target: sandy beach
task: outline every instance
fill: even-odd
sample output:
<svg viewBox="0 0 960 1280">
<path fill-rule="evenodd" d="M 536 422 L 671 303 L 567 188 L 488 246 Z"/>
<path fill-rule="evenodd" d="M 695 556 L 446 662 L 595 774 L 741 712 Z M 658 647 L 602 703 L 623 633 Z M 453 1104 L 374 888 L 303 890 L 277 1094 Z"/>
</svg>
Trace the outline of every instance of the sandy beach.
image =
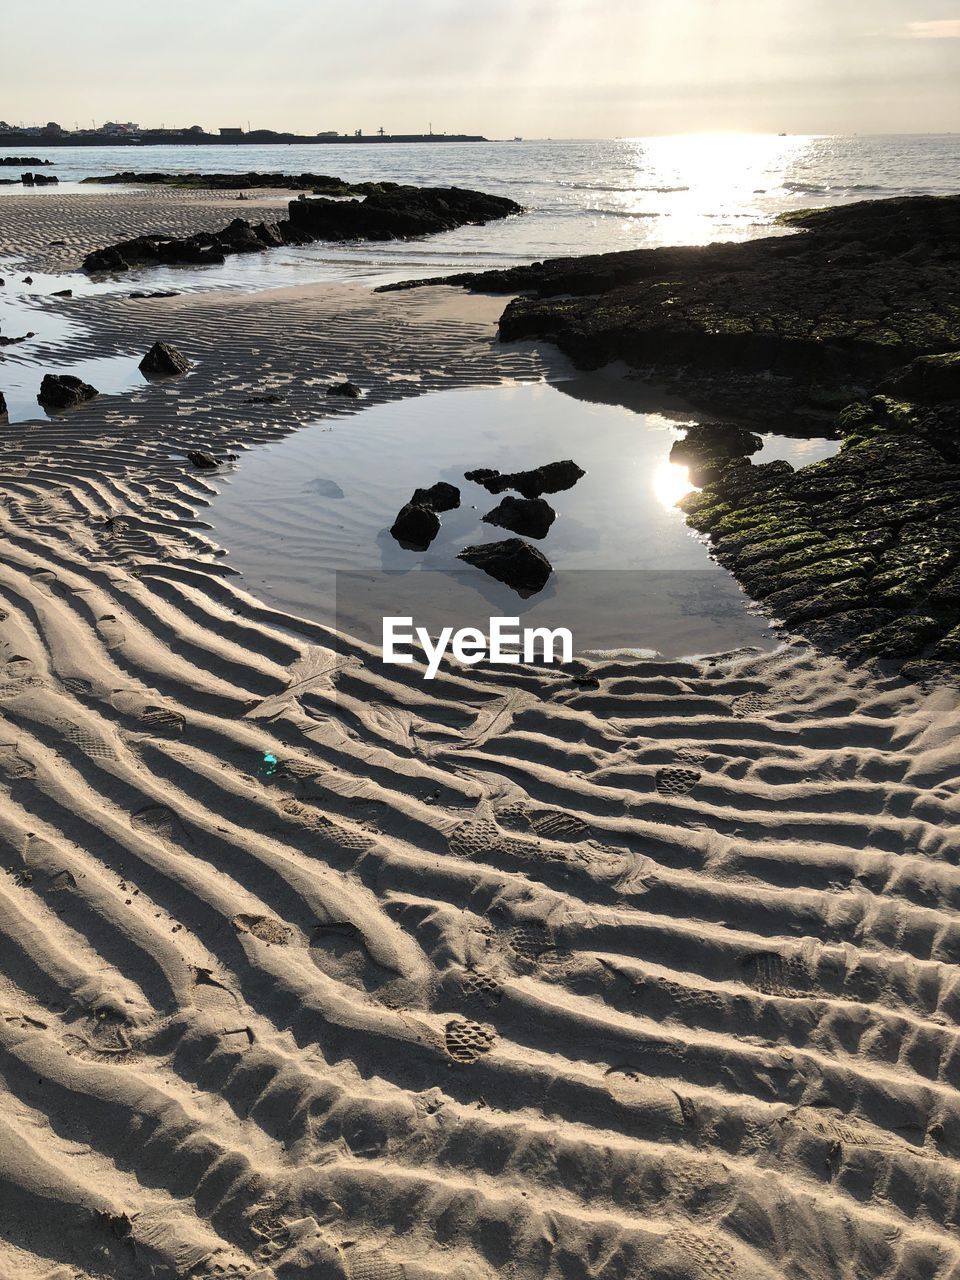
<svg viewBox="0 0 960 1280">
<path fill-rule="evenodd" d="M 343 1277 L 353 1280 L 959 1280 L 960 1150 L 957 692 L 832 658 L 789 636 L 774 653 L 738 652 L 693 660 L 597 660 L 582 674 L 446 668 L 428 685 L 413 668 L 386 674 L 366 644 L 260 602 L 242 589 L 204 514 L 219 482 L 187 461 L 190 450 L 236 455 L 314 422 L 423 392 L 553 377 L 565 360 L 549 343 L 498 343 L 497 324 L 507 298 L 440 286 L 380 295 L 358 285 L 324 284 L 246 292 L 186 292 L 172 298 L 74 297 L 47 304 L 77 322 L 59 360 L 142 354 L 161 338 L 191 359 L 190 376 L 100 398 L 49 421 L 1 424 L 0 499 L 0 1041 L 0 1276 L 50 1280 Z M 231 195 L 163 189 L 3 196 L 0 244 L 26 272 L 74 270 L 85 251 L 153 230 L 183 235 L 274 214 L 290 193 Z M 331 403 L 325 388 L 346 377 L 364 386 L 363 401 Z"/>
</svg>

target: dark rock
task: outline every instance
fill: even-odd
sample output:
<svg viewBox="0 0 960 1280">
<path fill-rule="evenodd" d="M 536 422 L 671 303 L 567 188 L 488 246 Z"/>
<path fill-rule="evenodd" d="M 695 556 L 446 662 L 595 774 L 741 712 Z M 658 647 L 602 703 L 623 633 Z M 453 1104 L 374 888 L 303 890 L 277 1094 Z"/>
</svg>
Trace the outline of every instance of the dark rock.
<svg viewBox="0 0 960 1280">
<path fill-rule="evenodd" d="M 0 417 L 6 417 L 8 412 L 6 403 L 5 398 L 2 392 L 0 392 Z"/>
<path fill-rule="evenodd" d="M 455 509 L 460 506 L 460 489 L 446 482 L 438 482 L 428 489 L 420 488 L 416 489 L 411 499 L 411 505 L 424 507 L 435 512 L 443 512 Z"/>
<path fill-rule="evenodd" d="M 210 470 L 217 468 L 221 464 L 214 456 L 207 452 L 198 450 L 188 452 L 187 457 L 188 459 L 197 469 Z"/>
<path fill-rule="evenodd" d="M 563 460 L 525 471 L 503 474 L 493 469 L 479 469 L 465 473 L 465 478 L 479 483 L 491 493 L 496 495 L 512 488 L 528 499 L 538 498 L 544 493 L 553 493 L 571 488 L 586 473 L 576 464 L 570 460 Z"/>
<path fill-rule="evenodd" d="M 43 378 L 37 400 L 47 410 L 60 410 L 78 405 L 97 396 L 98 392 L 94 387 L 71 375 L 55 375 L 47 374 Z"/>
<path fill-rule="evenodd" d="M 73 293 L 72 289 L 64 289 L 57 291 L 53 292 L 51 296 L 56 297 L 72 297 Z"/>
<path fill-rule="evenodd" d="M 331 385 L 327 389 L 327 395 L 332 395 L 356 399 L 361 397 L 362 393 L 361 389 L 355 384 L 349 381 Z"/>
<path fill-rule="evenodd" d="M 130 299 L 136 299 L 167 298 L 179 296 L 179 291 L 134 291 L 129 294 Z"/>
<path fill-rule="evenodd" d="M 522 536 L 541 538 L 545 537 L 555 519 L 555 512 L 543 498 L 518 498 L 508 495 L 491 511 L 482 517 L 484 522 L 507 529 Z"/>
<path fill-rule="evenodd" d="M 440 528 L 440 521 L 434 510 L 408 503 L 402 508 L 390 530 L 392 536 L 404 547 L 417 550 L 427 550 Z"/>
<path fill-rule="evenodd" d="M 141 372 L 150 377 L 157 377 L 179 375 L 189 371 L 190 363 L 180 352 L 162 341 L 157 341 L 151 348 L 138 365 Z"/>
<path fill-rule="evenodd" d="M 32 276 L 27 276 L 23 278 L 22 282 L 28 285 L 32 285 L 34 281 Z"/>
<path fill-rule="evenodd" d="M 504 583 L 526 598 L 542 590 L 552 572 L 552 567 L 544 555 L 536 548 L 518 538 L 512 538 L 500 542 L 467 547 L 458 554 L 458 558 L 482 570 L 490 576 Z"/>
<path fill-rule="evenodd" d="M 878 390 L 888 395 L 924 404 L 960 400 L 960 351 L 920 356 L 904 369 L 900 370 L 880 385 Z"/>
<path fill-rule="evenodd" d="M 285 394 L 281 393 L 264 393 L 244 398 L 243 404 L 262 404 L 273 405 L 285 402 L 286 398 Z"/>
<path fill-rule="evenodd" d="M 675 442 L 671 448 L 670 461 L 688 466 L 691 481 L 696 485 L 704 485 L 729 459 L 745 457 L 757 452 L 764 446 L 761 437 L 735 424 L 717 423 L 697 423 L 687 428 L 685 437 Z"/>
</svg>

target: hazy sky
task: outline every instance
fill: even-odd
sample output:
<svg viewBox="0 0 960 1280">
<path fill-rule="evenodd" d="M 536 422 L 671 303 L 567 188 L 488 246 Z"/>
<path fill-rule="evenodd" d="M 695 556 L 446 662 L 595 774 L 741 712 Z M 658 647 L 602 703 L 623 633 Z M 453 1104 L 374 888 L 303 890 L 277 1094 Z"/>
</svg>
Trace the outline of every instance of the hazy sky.
<svg viewBox="0 0 960 1280">
<path fill-rule="evenodd" d="M 142 124 L 273 127 L 311 133 L 323 129 L 407 132 L 479 132 L 489 136 L 588 137 L 725 129 L 801 132 L 907 132 L 960 130 L 960 4 L 925 0 L 351 0 L 164 0 L 147 4 L 139 0 L 2 0 L 5 57 L 0 92 L 0 118 L 15 122 L 134 120 Z"/>
</svg>

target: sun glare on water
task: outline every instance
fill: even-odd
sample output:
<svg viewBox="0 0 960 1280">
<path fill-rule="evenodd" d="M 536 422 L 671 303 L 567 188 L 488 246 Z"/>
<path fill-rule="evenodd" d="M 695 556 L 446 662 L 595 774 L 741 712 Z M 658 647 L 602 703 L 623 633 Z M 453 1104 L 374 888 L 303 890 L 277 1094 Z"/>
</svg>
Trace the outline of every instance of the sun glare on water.
<svg viewBox="0 0 960 1280">
<path fill-rule="evenodd" d="M 657 499 L 664 507 L 673 508 L 687 494 L 696 488 L 690 481 L 687 467 L 667 461 L 658 465 L 651 474 L 652 488 Z"/>
</svg>

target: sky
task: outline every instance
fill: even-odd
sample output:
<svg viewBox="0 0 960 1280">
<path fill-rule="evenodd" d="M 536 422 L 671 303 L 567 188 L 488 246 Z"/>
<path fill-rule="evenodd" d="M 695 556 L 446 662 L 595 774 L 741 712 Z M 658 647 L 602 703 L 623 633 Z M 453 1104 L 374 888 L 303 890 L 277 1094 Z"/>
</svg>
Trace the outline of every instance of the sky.
<svg viewBox="0 0 960 1280">
<path fill-rule="evenodd" d="M 14 123 L 134 121 L 142 125 L 262 127 L 312 133 L 317 131 L 462 132 L 498 137 L 588 138 L 724 130 L 812 133 L 960 132 L 960 4 L 930 0 L 352 0 L 166 0 L 161 4 L 132 0 L 1 0 L 6 51 L 0 91 L 0 118 Z"/>
</svg>

